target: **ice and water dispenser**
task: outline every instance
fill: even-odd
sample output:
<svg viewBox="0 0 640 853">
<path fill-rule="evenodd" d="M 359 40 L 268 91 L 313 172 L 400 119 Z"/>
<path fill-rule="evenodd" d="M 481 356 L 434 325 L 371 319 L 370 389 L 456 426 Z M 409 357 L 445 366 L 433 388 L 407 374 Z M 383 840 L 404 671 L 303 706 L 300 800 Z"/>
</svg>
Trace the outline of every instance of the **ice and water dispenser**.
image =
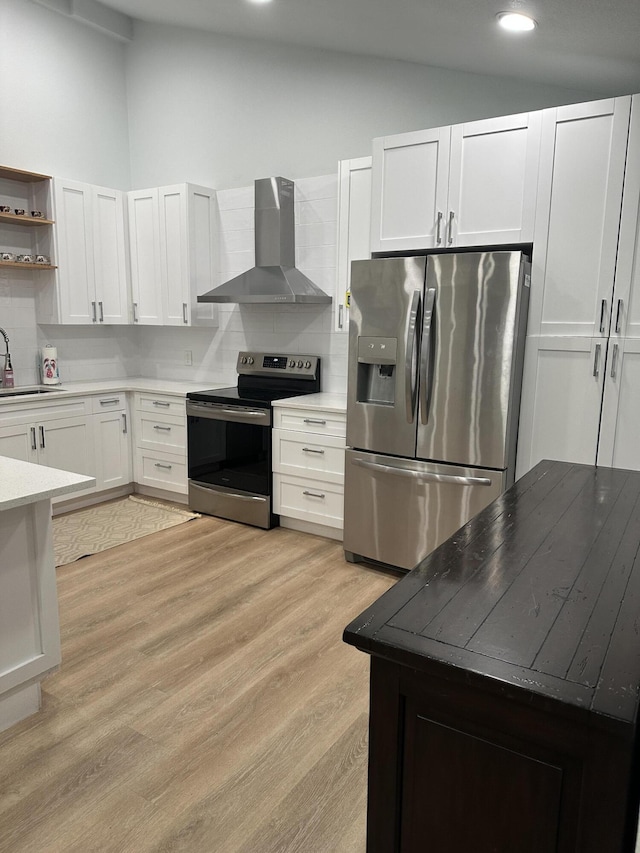
<svg viewBox="0 0 640 853">
<path fill-rule="evenodd" d="M 397 338 L 359 336 L 358 340 L 357 365 L 357 402 L 394 406 L 395 402 Z"/>
</svg>

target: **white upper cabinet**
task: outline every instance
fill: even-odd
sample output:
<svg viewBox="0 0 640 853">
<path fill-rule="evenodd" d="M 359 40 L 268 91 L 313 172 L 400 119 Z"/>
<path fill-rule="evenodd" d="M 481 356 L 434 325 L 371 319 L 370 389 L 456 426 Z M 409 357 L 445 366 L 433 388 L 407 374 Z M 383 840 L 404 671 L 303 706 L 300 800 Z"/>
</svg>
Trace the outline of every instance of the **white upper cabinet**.
<svg viewBox="0 0 640 853">
<path fill-rule="evenodd" d="M 449 166 L 450 128 L 446 127 L 373 139 L 372 203 L 371 216 L 371 252 L 398 251 L 442 246 L 444 237 L 444 213 L 446 209 Z"/>
<path fill-rule="evenodd" d="M 618 252 L 612 308 L 610 333 L 612 337 L 619 338 L 625 337 L 640 338 L 640 95 L 633 95 L 632 106 L 620 228 Z"/>
<path fill-rule="evenodd" d="M 212 324 L 217 317 L 214 304 L 197 304 L 197 296 L 215 287 L 215 238 L 217 226 L 217 210 L 214 190 L 189 184 L 171 186 L 129 193 L 129 215 L 134 313 L 134 322 L 142 324 L 167 325 L 181 325 Z"/>
<path fill-rule="evenodd" d="M 608 337 L 609 332 L 631 98 L 623 97 L 544 110 L 532 272 L 532 290 L 529 317 L 529 333 L 537 335 L 576 335 Z"/>
<path fill-rule="evenodd" d="M 371 190 L 371 175 L 372 157 L 364 157 L 340 161 L 339 166 L 338 236 L 337 245 L 337 291 L 335 325 L 337 332 L 348 329 L 348 295 L 350 291 L 351 261 L 370 258 Z"/>
<path fill-rule="evenodd" d="M 531 242 L 533 237 L 541 124 L 539 113 L 533 112 L 375 139 L 373 143 L 373 186 L 371 244 L 372 252 L 415 250 Z"/>
<path fill-rule="evenodd" d="M 66 180 L 54 179 L 53 192 L 56 223 L 55 230 L 56 253 L 58 269 L 52 286 L 43 288 L 38 298 L 38 319 L 42 322 L 69 324 L 124 324 L 129 323 L 127 265 L 124 220 L 124 198 L 122 192 Z"/>
</svg>

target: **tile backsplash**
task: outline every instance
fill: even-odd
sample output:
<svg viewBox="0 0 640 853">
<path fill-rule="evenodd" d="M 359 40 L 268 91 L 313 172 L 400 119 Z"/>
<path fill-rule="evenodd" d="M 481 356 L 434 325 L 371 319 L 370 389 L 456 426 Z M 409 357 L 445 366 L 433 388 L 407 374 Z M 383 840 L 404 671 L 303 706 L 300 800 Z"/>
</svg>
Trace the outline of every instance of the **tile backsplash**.
<svg viewBox="0 0 640 853">
<path fill-rule="evenodd" d="M 235 366 L 239 349 L 321 355 L 323 366 L 323 391 L 346 391 L 347 334 L 334 331 L 334 305 L 218 305 L 218 328 L 37 325 L 35 309 L 36 280 L 28 271 L 0 268 L 0 324 L 9 334 L 16 384 L 22 385 L 38 383 L 37 362 L 38 348 L 49 342 L 57 347 L 62 381 L 120 378 L 133 375 L 202 382 L 236 384 Z M 336 297 L 337 174 L 297 180 L 295 184 L 296 263 L 300 270 L 331 296 Z M 254 190 L 252 186 L 219 191 L 218 285 L 254 265 Z"/>
</svg>

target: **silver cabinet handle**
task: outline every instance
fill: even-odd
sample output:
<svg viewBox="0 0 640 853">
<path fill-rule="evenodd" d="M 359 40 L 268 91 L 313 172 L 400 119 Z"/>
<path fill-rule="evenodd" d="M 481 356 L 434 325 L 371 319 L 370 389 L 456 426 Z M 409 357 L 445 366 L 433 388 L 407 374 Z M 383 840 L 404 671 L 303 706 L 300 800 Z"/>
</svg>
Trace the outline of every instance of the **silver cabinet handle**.
<svg viewBox="0 0 640 853">
<path fill-rule="evenodd" d="M 611 373 L 610 371 L 611 378 L 615 379 L 617 370 L 617 363 L 619 351 L 619 344 L 615 343 L 613 348 L 611 368 Z"/>
<path fill-rule="evenodd" d="M 240 415 L 252 418 L 261 418 L 265 416 L 265 411 L 258 411 L 242 410 L 240 411 L 232 409 L 222 409 L 222 412 L 226 414 L 236 415 Z"/>
<path fill-rule="evenodd" d="M 471 477 L 415 471 L 388 465 L 373 462 L 359 458 L 355 458 L 352 462 L 360 467 L 391 474 L 406 478 L 428 482 L 447 483 L 469 486 L 490 486 L 492 482 L 491 479 L 482 477 Z"/>
<path fill-rule="evenodd" d="M 43 425 L 39 425 L 40 437 L 40 448 L 43 449 L 45 448 L 45 429 Z"/>
<path fill-rule="evenodd" d="M 183 303 L 183 321 L 186 325 L 188 323 L 187 308 L 187 303 Z"/>
<path fill-rule="evenodd" d="M 325 450 L 321 449 L 317 449 L 305 447 L 301 448 L 304 452 L 317 454 L 321 455 L 325 455 Z"/>
<path fill-rule="evenodd" d="M 36 430 L 35 426 L 34 426 L 30 428 L 31 432 L 31 449 L 35 451 L 37 449 Z"/>
<path fill-rule="evenodd" d="M 311 424 L 326 425 L 326 420 L 320 419 L 305 418 L 303 421 L 304 423 Z"/>
<path fill-rule="evenodd" d="M 123 427 L 122 431 L 125 435 L 128 431 L 127 422 L 127 417 L 126 413 L 122 413 Z"/>
<path fill-rule="evenodd" d="M 155 406 L 166 407 L 167 409 L 170 405 L 170 403 L 165 401 L 157 401 L 155 400 L 151 403 Z"/>
<path fill-rule="evenodd" d="M 323 499 L 326 497 L 325 494 L 321 493 L 317 493 L 305 490 L 304 492 L 303 490 L 303 495 Z"/>
<path fill-rule="evenodd" d="M 602 298 L 601 303 L 601 309 L 600 316 L 599 329 L 600 333 L 604 333 L 605 329 L 605 322 L 607 306 L 607 300 Z"/>
<path fill-rule="evenodd" d="M 108 399 L 100 400 L 100 405 L 108 405 L 119 404 L 120 400 L 119 398 L 110 398 Z"/>
<path fill-rule="evenodd" d="M 156 462 L 154 464 L 156 468 L 166 469 L 167 470 L 171 470 L 173 466 L 169 464 L 165 464 Z"/>
<path fill-rule="evenodd" d="M 448 225 L 448 239 L 447 241 L 450 246 L 453 242 L 453 227 L 455 216 L 455 212 L 450 210 L 449 214 Z"/>
<path fill-rule="evenodd" d="M 599 374 L 599 362 L 600 358 L 601 344 L 596 344 L 595 349 L 594 361 L 593 368 L 593 376 L 597 378 Z"/>
<path fill-rule="evenodd" d="M 343 327 L 343 305 L 341 304 L 339 305 L 338 318 L 338 326 L 341 330 Z"/>
<path fill-rule="evenodd" d="M 103 302 L 99 300 L 98 304 L 100 312 L 100 322 L 104 322 L 104 319 Z"/>
<path fill-rule="evenodd" d="M 171 427 L 167 426 L 154 425 L 152 429 L 162 431 L 167 431 L 167 432 L 171 431 Z"/>
<path fill-rule="evenodd" d="M 407 330 L 406 335 L 407 345 L 405 365 L 405 404 L 406 418 L 408 423 L 413 423 L 415 411 L 417 388 L 417 375 L 415 383 L 413 381 L 413 371 L 414 361 L 417 357 L 417 323 L 419 314 L 421 291 L 414 291 L 411 305 L 407 321 Z"/>
<path fill-rule="evenodd" d="M 621 330 L 621 325 L 620 325 L 623 307 L 623 300 L 618 298 L 617 307 L 615 327 L 615 333 L 619 334 Z"/>
<path fill-rule="evenodd" d="M 138 312 L 137 314 L 138 304 L 135 302 L 132 303 L 133 307 L 133 319 L 134 323 L 138 322 Z"/>
<path fill-rule="evenodd" d="M 92 318 L 93 322 L 97 322 L 96 302 L 92 301 L 91 303 L 92 307 Z"/>
<path fill-rule="evenodd" d="M 439 245 L 442 243 L 441 229 L 443 217 L 443 212 L 439 210 L 437 214 L 436 235 L 436 244 Z"/>
<path fill-rule="evenodd" d="M 428 410 L 430 399 L 430 390 L 428 383 L 430 372 L 431 346 L 433 317 L 435 309 L 436 288 L 428 288 L 425 299 L 423 322 L 423 330 L 420 359 L 420 416 L 423 424 L 428 423 Z"/>
</svg>

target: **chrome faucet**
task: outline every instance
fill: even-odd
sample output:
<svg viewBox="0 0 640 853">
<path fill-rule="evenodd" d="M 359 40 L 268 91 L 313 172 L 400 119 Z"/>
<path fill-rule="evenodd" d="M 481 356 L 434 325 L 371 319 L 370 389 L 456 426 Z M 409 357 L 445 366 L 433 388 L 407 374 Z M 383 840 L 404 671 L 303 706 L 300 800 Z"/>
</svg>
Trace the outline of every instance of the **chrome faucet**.
<svg viewBox="0 0 640 853">
<path fill-rule="evenodd" d="M 5 345 L 5 358 L 2 379 L 2 387 L 13 387 L 13 371 L 9 349 L 9 338 L 5 330 L 0 326 L 0 333 L 4 339 Z"/>
</svg>

